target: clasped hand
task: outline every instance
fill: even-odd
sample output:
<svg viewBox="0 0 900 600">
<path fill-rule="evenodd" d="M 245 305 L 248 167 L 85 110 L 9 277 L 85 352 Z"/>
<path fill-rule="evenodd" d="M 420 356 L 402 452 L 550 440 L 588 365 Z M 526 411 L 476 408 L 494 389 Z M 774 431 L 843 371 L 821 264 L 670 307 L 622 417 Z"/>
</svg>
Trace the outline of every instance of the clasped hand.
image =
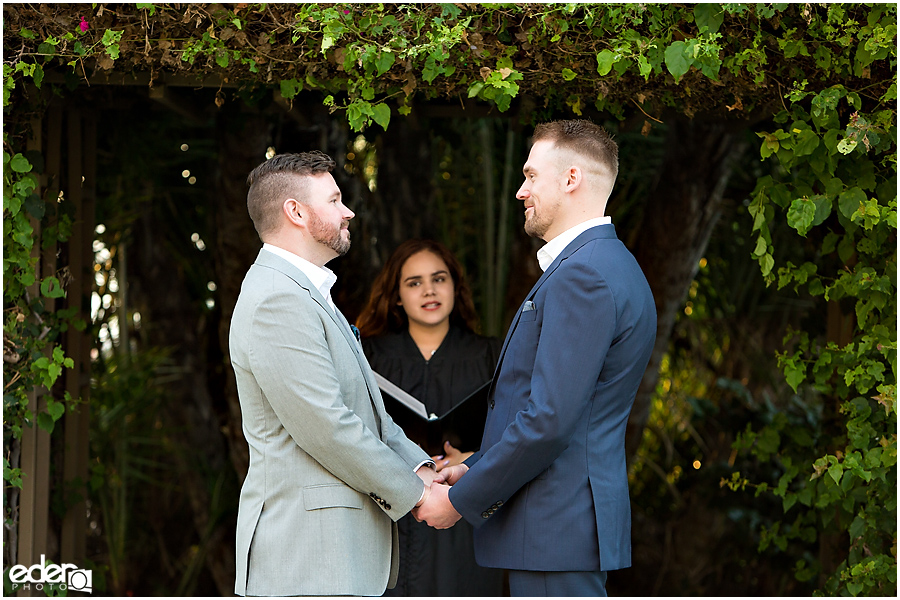
<svg viewBox="0 0 900 600">
<path fill-rule="evenodd" d="M 461 464 L 443 468 L 438 474 L 430 468 L 420 468 L 417 473 L 425 484 L 425 491 L 421 502 L 411 511 L 415 519 L 420 522 L 425 521 L 428 525 L 438 529 L 446 529 L 451 527 L 462 517 L 455 509 L 449 499 L 449 492 L 450 486 L 456 483 L 465 473 L 469 468 L 465 465 Z"/>
</svg>

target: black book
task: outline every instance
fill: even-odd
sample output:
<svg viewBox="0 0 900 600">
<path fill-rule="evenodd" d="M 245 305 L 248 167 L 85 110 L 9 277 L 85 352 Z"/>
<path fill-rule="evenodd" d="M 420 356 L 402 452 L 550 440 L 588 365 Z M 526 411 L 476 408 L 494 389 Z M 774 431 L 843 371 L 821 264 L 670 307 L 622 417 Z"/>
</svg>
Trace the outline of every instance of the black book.
<svg viewBox="0 0 900 600">
<path fill-rule="evenodd" d="M 373 372 L 383 397 L 386 410 L 411 440 L 419 444 L 430 456 L 443 454 L 443 441 L 449 441 L 455 447 L 463 452 L 476 450 L 480 447 L 485 423 L 487 408 L 487 397 L 491 381 L 490 379 L 473 392 L 458 402 L 444 414 L 440 415 L 429 413 L 423 403 L 378 373 Z"/>
</svg>

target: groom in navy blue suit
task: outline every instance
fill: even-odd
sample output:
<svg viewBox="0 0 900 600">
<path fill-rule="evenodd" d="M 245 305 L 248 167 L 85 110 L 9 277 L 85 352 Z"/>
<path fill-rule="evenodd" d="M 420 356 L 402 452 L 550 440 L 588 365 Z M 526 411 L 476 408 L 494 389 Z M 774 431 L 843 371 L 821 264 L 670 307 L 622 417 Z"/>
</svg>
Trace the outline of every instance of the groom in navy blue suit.
<svg viewBox="0 0 900 600">
<path fill-rule="evenodd" d="M 604 213 L 618 170 L 618 147 L 604 130 L 590 122 L 578 120 L 547 123 L 537 126 L 531 151 L 523 170 L 526 179 L 516 195 L 525 204 L 526 232 L 547 242 L 537 255 L 544 274 L 529 293 L 510 326 L 495 375 L 481 449 L 463 465 L 440 472 L 453 485 L 444 504 L 417 511 L 416 518 L 431 522 L 454 517 L 457 513 L 475 526 L 476 560 L 482 566 L 508 569 L 513 596 L 604 596 L 607 571 L 631 567 L 631 519 L 624 444 L 626 424 L 656 336 L 656 311 L 650 288 L 635 259 L 616 236 L 614 227 Z"/>
</svg>

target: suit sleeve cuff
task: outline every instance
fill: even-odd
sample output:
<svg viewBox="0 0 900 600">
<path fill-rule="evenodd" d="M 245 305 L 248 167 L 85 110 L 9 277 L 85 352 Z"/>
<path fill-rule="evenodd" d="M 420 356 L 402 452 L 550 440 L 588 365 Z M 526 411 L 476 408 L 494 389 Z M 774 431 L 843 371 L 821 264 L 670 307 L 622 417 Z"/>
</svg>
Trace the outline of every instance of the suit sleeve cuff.
<svg viewBox="0 0 900 600">
<path fill-rule="evenodd" d="M 429 459 L 418 464 L 414 470 L 415 473 L 424 466 L 428 466 L 434 469 L 436 467 L 436 463 L 433 460 Z M 417 507 L 422 501 L 425 495 L 425 487 L 423 487 L 422 493 L 419 499 L 416 504 Z"/>
</svg>

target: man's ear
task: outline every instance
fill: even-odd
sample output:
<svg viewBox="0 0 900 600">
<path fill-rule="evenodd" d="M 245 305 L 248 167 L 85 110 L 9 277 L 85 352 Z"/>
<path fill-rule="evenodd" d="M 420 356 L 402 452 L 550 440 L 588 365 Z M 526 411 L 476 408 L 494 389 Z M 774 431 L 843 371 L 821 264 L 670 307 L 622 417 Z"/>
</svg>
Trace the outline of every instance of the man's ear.
<svg viewBox="0 0 900 600">
<path fill-rule="evenodd" d="M 305 205 L 293 198 L 289 198 L 282 204 L 282 211 L 289 222 L 296 226 L 305 226 L 308 218 Z"/>
<path fill-rule="evenodd" d="M 573 165 L 568 168 L 565 172 L 566 181 L 565 179 L 564 190 L 566 192 L 572 192 L 579 188 L 583 183 L 585 175 L 581 168 Z"/>
</svg>

